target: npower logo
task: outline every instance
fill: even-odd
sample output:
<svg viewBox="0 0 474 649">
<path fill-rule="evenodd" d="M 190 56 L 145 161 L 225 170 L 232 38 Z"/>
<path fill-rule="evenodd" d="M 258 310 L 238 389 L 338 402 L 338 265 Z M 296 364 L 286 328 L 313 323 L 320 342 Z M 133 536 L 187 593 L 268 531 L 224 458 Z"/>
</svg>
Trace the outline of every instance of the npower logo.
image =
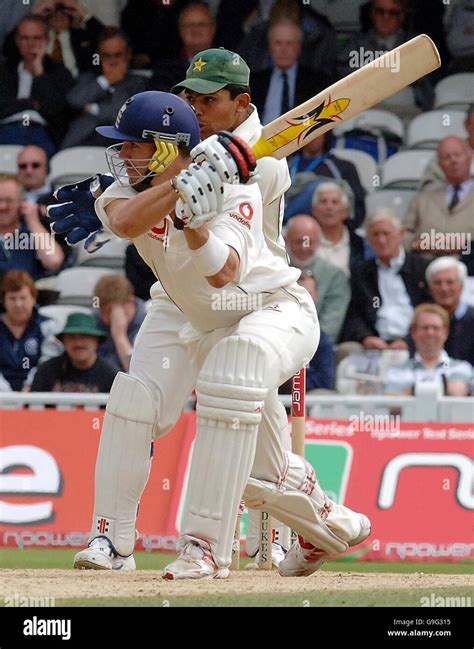
<svg viewBox="0 0 474 649">
<path fill-rule="evenodd" d="M 30 445 L 13 445 L 0 448 L 0 496 L 55 496 L 59 496 L 62 491 L 62 478 L 59 466 L 53 456 L 46 450 Z M 17 525 L 49 522 L 54 520 L 53 500 L 47 499 L 34 503 L 12 503 L 0 499 L 0 524 L 8 524 Z M 19 468 L 29 473 L 18 473 Z"/>
<path fill-rule="evenodd" d="M 456 498 L 460 505 L 468 509 L 474 509 L 474 498 L 472 490 L 474 471 L 474 462 L 467 456 L 457 453 L 423 453 L 407 453 L 396 456 L 388 462 L 383 473 L 378 498 L 378 506 L 382 509 L 387 509 L 393 506 L 395 500 L 398 483 L 404 470 L 413 467 L 452 467 L 458 470 L 458 478 L 456 492 Z"/>
</svg>

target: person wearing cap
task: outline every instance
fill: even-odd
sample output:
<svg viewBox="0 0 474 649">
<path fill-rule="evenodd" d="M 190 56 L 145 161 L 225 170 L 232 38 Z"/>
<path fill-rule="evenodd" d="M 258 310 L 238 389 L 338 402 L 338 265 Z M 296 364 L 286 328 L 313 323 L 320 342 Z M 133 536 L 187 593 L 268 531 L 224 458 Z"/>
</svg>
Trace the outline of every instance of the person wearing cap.
<svg viewBox="0 0 474 649">
<path fill-rule="evenodd" d="M 57 336 L 64 345 L 64 353 L 39 365 L 31 386 L 31 392 L 79 392 L 108 393 L 119 369 L 110 363 L 98 357 L 97 349 L 100 341 L 107 335 L 97 327 L 93 317 L 85 313 L 71 313 L 68 317 L 65 327 Z"/>
<path fill-rule="evenodd" d="M 185 79 L 175 85 L 171 91 L 180 94 L 195 110 L 199 125 L 201 141 L 224 129 L 241 138 L 251 146 L 255 144 L 261 135 L 262 126 L 256 106 L 251 102 L 250 77 L 250 68 L 239 54 L 223 48 L 211 48 L 197 53 L 188 68 Z M 285 243 L 281 234 L 284 203 L 284 193 L 290 186 L 291 182 L 286 158 L 282 160 L 267 157 L 257 160 L 257 181 L 262 195 L 264 214 L 263 223 L 265 242 L 272 252 L 286 261 Z"/>
<path fill-rule="evenodd" d="M 199 124 L 201 139 L 205 139 L 223 129 L 231 132 L 244 140 L 251 145 L 255 144 L 261 135 L 262 126 L 257 108 L 251 101 L 250 76 L 249 66 L 239 54 L 223 48 L 210 48 L 197 53 L 188 68 L 185 79 L 174 86 L 171 92 L 178 92 L 194 107 Z M 284 192 L 289 189 L 291 182 L 286 158 L 282 160 L 266 157 L 257 161 L 257 181 L 262 195 L 263 207 L 263 230 L 266 244 L 273 254 L 287 262 L 285 243 L 281 234 L 284 205 Z M 274 520 L 274 540 L 272 546 L 272 560 L 274 565 L 278 566 L 289 546 L 289 529 Z M 249 522 L 246 541 L 247 554 L 256 558 L 250 568 L 258 567 L 258 545 L 259 513 L 251 510 L 249 514 Z M 286 414 L 275 393 L 274 407 L 277 415 L 273 423 L 279 429 L 282 441 L 286 448 L 290 447 L 291 442 L 289 437 Z"/>
</svg>

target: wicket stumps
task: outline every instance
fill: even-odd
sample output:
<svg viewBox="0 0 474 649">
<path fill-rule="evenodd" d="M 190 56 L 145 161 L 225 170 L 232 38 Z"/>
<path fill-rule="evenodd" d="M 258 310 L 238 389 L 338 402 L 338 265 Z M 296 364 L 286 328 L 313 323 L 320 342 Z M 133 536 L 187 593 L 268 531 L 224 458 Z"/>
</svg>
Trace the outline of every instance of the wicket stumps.
<svg viewBox="0 0 474 649">
<path fill-rule="evenodd" d="M 292 385 L 292 406 L 291 410 L 292 420 L 292 452 L 303 457 L 305 452 L 305 403 L 306 381 L 306 370 L 304 366 L 294 375 Z M 272 548 L 273 532 L 272 519 L 267 512 L 261 511 L 260 516 L 258 567 L 265 570 L 272 570 Z M 244 502 L 242 501 L 239 506 L 233 543 L 231 569 L 240 570 L 240 553 L 241 519 L 244 509 Z M 296 532 L 291 530 L 291 543 L 296 542 Z"/>
</svg>

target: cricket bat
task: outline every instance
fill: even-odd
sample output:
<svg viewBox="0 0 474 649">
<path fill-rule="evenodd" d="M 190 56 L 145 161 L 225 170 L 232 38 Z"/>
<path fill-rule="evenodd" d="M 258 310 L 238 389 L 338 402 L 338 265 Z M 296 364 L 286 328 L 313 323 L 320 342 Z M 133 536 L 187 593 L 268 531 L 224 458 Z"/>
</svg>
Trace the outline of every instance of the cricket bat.
<svg viewBox="0 0 474 649">
<path fill-rule="evenodd" d="M 281 159 L 288 156 L 341 122 L 349 119 L 370 108 L 441 66 L 439 53 L 433 41 L 426 35 L 422 34 L 410 40 L 343 78 L 305 102 L 287 112 L 264 127 L 261 136 L 252 148 L 257 159 L 265 156 L 269 156 Z M 398 72 L 393 69 L 393 63 L 396 59 Z"/>
</svg>

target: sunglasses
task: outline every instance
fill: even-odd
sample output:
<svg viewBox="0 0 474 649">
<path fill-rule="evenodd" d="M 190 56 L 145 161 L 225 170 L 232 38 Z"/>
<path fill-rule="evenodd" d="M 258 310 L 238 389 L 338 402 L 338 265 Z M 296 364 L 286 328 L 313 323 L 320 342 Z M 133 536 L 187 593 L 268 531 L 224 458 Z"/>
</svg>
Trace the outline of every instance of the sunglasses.
<svg viewBox="0 0 474 649">
<path fill-rule="evenodd" d="M 42 166 L 42 163 L 38 162 L 29 162 L 27 163 L 19 163 L 18 166 L 19 169 L 23 170 L 30 166 L 35 169 L 37 169 Z"/>
</svg>

